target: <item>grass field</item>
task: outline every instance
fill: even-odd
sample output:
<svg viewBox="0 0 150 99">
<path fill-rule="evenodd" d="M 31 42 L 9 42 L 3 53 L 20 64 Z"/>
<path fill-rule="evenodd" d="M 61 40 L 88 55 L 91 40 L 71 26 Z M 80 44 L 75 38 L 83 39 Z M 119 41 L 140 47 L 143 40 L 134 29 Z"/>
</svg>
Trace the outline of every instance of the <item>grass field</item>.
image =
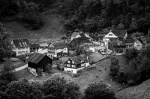
<svg viewBox="0 0 150 99">
<path fill-rule="evenodd" d="M 65 21 L 65 19 L 59 15 L 43 14 L 42 16 L 45 24 L 44 23 L 44 27 L 40 28 L 42 29 L 31 31 L 33 30 L 29 30 L 25 28 L 24 29 L 24 24 L 19 23 L 14 21 L 15 22 L 10 22 L 4 23 L 4 26 L 7 30 L 10 35 L 11 39 L 18 38 L 16 39 L 21 38 L 27 38 L 35 42 L 39 42 L 48 41 L 59 39 L 61 36 L 65 34 L 65 31 L 63 26 Z"/>
</svg>

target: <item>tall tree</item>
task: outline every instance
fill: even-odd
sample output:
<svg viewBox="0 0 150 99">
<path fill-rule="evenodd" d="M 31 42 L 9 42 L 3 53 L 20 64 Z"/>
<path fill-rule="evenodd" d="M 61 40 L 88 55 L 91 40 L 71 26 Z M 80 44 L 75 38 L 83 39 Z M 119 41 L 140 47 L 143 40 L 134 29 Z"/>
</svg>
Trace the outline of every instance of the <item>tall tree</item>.
<svg viewBox="0 0 150 99">
<path fill-rule="evenodd" d="M 10 57 L 12 52 L 11 45 L 9 40 L 9 36 L 5 29 L 6 28 L 4 28 L 2 23 L 0 23 L 0 58 L 3 58 Z"/>
</svg>

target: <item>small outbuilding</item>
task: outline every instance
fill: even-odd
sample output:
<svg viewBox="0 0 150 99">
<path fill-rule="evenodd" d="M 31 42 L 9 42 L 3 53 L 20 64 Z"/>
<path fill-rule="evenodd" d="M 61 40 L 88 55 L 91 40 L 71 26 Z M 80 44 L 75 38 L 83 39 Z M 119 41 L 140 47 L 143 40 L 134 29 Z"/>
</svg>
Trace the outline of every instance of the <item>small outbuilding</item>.
<svg viewBox="0 0 150 99">
<path fill-rule="evenodd" d="M 38 53 L 34 53 L 30 58 L 29 56 L 28 63 L 28 67 L 31 68 L 32 68 L 32 71 L 34 69 L 38 75 L 40 73 L 41 74 L 43 72 L 49 72 L 51 70 L 52 66 L 52 59 L 46 55 Z"/>
</svg>

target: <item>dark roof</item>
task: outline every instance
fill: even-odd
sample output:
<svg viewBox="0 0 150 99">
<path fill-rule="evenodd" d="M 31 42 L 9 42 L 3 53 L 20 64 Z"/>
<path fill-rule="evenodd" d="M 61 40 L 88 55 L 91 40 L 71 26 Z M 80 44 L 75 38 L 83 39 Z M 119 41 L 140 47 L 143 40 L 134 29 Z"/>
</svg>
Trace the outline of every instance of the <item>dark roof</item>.
<svg viewBox="0 0 150 99">
<path fill-rule="evenodd" d="M 30 45 L 30 41 L 29 43 L 28 39 L 15 39 L 14 41 L 13 39 L 14 46 L 17 48 L 29 47 Z"/>
<path fill-rule="evenodd" d="M 134 43 L 135 40 L 132 38 L 127 38 L 126 40 L 125 38 L 125 43 Z"/>
<path fill-rule="evenodd" d="M 69 44 L 69 46 L 75 48 L 79 46 L 84 43 L 91 43 L 90 39 L 86 37 L 78 37 L 80 38 L 76 38 L 72 40 Z"/>
<path fill-rule="evenodd" d="M 38 44 L 30 44 L 31 49 L 32 48 L 37 48 L 41 46 Z"/>
<path fill-rule="evenodd" d="M 62 41 L 58 41 L 52 42 L 48 45 L 52 44 L 53 45 L 55 49 L 60 49 L 68 47 L 68 45 L 64 42 L 66 41 L 60 40 Z"/>
<path fill-rule="evenodd" d="M 127 32 L 127 30 L 121 30 L 113 29 L 111 30 L 113 34 L 114 33 L 116 36 L 120 37 L 124 37 Z"/>
<path fill-rule="evenodd" d="M 124 41 L 124 38 L 122 37 L 118 37 L 119 42 L 120 41 Z"/>
<path fill-rule="evenodd" d="M 127 46 L 125 45 L 116 45 L 112 47 L 116 48 L 125 48 Z"/>
<path fill-rule="evenodd" d="M 136 39 L 143 44 L 144 44 L 144 41 L 140 38 Z"/>
<path fill-rule="evenodd" d="M 71 37 L 75 37 L 83 32 L 73 32 L 71 36 Z"/>
<path fill-rule="evenodd" d="M 146 38 L 146 43 L 150 43 L 150 38 Z"/>
<path fill-rule="evenodd" d="M 87 62 L 88 60 L 87 61 L 87 56 L 85 55 L 78 55 L 80 56 L 76 56 L 69 58 L 72 59 L 75 63 L 76 64 L 81 64 L 83 62 Z"/>
<path fill-rule="evenodd" d="M 34 53 L 30 58 L 29 56 L 28 62 L 36 63 L 36 64 L 46 55 L 38 53 Z"/>
</svg>

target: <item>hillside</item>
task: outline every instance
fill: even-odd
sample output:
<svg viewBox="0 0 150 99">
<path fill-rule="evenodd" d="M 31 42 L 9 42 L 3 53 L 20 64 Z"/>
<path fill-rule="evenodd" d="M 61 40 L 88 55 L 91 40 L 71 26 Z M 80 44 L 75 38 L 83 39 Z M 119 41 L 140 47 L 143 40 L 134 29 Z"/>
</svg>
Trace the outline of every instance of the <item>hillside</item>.
<svg viewBox="0 0 150 99">
<path fill-rule="evenodd" d="M 43 14 L 42 19 L 43 17 L 44 23 L 45 21 L 44 27 L 40 28 L 42 29 L 36 30 L 29 30 L 24 27 L 25 24 L 22 24 L 15 21 L 14 22 L 10 22 L 4 23 L 4 26 L 9 33 L 10 33 L 11 39 L 18 38 L 27 38 L 31 40 L 36 42 L 43 41 L 59 39 L 61 36 L 65 34 L 63 24 L 64 26 L 64 21 L 65 21 L 63 17 L 59 15 L 49 14 Z"/>
<path fill-rule="evenodd" d="M 120 99 L 150 99 L 150 93 L 149 95 L 150 91 L 150 80 L 148 80 L 146 81 L 141 84 L 137 86 L 127 88 L 121 91 L 116 93 L 117 98 Z"/>
</svg>

